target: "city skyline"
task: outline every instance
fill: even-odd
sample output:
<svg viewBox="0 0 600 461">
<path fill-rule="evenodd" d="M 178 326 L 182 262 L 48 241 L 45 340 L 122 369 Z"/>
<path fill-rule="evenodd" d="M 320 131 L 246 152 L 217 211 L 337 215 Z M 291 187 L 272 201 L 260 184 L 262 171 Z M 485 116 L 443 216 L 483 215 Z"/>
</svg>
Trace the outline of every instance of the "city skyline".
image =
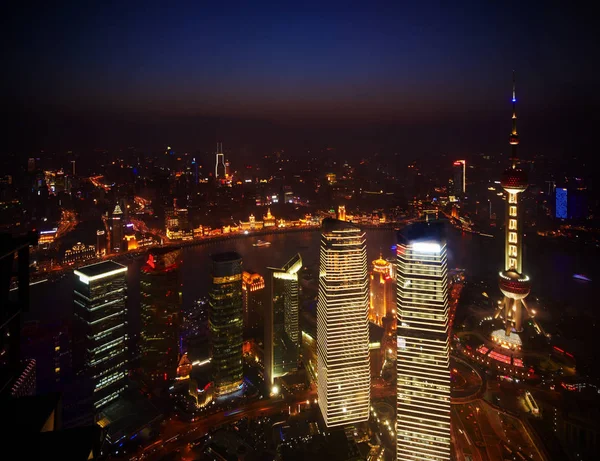
<svg viewBox="0 0 600 461">
<path fill-rule="evenodd" d="M 10 5 L 5 12 L 7 134 L 0 151 L 0 409 L 5 417 L 6 452 L 28 459 L 56 458 L 153 461 L 202 459 L 371 461 L 476 460 L 578 461 L 592 459 L 600 450 L 600 370 L 594 356 L 600 314 L 593 301 L 600 297 L 600 197 L 594 160 L 595 113 L 600 107 L 593 65 L 597 32 L 591 7 L 477 4 L 327 3 L 207 3 L 151 4 L 134 1 L 127 3 Z"/>
</svg>

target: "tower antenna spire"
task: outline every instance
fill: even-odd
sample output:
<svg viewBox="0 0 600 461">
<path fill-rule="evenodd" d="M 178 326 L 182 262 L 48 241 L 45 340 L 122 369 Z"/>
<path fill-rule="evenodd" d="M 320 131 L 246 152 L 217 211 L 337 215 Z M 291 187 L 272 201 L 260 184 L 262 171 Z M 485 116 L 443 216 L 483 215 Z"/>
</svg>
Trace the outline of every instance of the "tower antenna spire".
<svg viewBox="0 0 600 461">
<path fill-rule="evenodd" d="M 517 130 L 516 100 L 516 89 L 515 76 L 515 72 L 513 69 L 512 101 L 512 130 L 510 135 L 509 142 L 512 148 L 510 161 L 511 160 L 513 170 L 515 168 L 518 160 L 517 150 L 517 146 L 519 142 Z"/>
</svg>

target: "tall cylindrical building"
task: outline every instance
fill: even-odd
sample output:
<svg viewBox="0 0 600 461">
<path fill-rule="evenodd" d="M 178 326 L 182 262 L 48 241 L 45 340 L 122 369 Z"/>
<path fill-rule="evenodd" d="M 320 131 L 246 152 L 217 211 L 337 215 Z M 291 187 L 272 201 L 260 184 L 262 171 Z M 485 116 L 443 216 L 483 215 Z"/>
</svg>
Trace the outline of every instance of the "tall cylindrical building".
<svg viewBox="0 0 600 461">
<path fill-rule="evenodd" d="M 396 426 L 397 460 L 425 460 L 450 461 L 450 385 L 448 319 L 448 291 L 446 246 L 443 235 L 443 223 L 433 221 L 413 224 L 403 229 L 398 235 L 397 256 L 397 416 Z"/>
<path fill-rule="evenodd" d="M 326 426 L 330 427 L 365 421 L 369 418 L 370 395 L 369 330 L 368 321 L 369 299 L 369 288 L 365 232 L 351 223 L 328 218 L 323 220 L 323 231 L 321 239 L 319 285 L 317 309 L 317 370 L 319 407 Z"/>
<path fill-rule="evenodd" d="M 242 388 L 243 380 L 242 348 L 243 338 L 242 278 L 242 257 L 234 251 L 211 255 L 212 265 L 211 275 L 212 283 L 209 295 L 209 324 L 214 387 L 216 396 L 226 395 Z"/>
</svg>

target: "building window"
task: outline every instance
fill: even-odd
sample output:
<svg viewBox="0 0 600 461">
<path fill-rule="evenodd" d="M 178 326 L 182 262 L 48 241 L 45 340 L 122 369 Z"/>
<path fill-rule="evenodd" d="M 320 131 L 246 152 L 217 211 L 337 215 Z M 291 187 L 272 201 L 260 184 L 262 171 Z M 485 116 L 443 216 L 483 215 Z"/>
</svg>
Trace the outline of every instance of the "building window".
<svg viewBox="0 0 600 461">
<path fill-rule="evenodd" d="M 515 206 L 510 206 L 509 209 L 509 215 L 512 217 L 516 217 L 517 215 L 517 207 Z"/>
<path fill-rule="evenodd" d="M 513 256 L 516 257 L 517 255 L 517 247 L 514 245 L 509 245 L 509 256 Z"/>
<path fill-rule="evenodd" d="M 514 258 L 510 258 L 509 261 L 509 265 L 510 267 L 508 268 L 516 268 L 516 259 Z"/>
<path fill-rule="evenodd" d="M 509 242 L 512 243 L 517 243 L 517 236 L 516 232 L 509 232 Z"/>
<path fill-rule="evenodd" d="M 509 203 L 512 204 L 516 204 L 517 202 L 517 195 L 514 193 L 509 193 Z"/>
<path fill-rule="evenodd" d="M 512 230 L 517 230 L 517 220 L 515 219 L 510 219 L 509 222 L 509 229 Z"/>
</svg>

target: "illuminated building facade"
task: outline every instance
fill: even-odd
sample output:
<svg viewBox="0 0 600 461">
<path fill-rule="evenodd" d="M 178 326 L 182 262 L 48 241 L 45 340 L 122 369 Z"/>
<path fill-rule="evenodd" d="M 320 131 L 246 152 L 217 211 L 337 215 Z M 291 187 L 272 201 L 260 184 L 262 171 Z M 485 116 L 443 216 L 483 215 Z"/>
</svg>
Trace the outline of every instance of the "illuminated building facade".
<svg viewBox="0 0 600 461">
<path fill-rule="evenodd" d="M 155 384 L 161 382 L 165 383 L 175 378 L 179 350 L 178 346 L 182 292 L 180 274 L 180 269 L 182 261 L 182 250 L 154 249 L 148 252 L 145 265 L 141 269 L 140 275 L 141 313 L 141 331 L 140 346 L 142 371 L 147 380 Z"/>
<path fill-rule="evenodd" d="M 106 245 L 107 247 L 106 232 L 103 230 L 97 230 L 96 235 L 97 236 L 96 243 L 96 252 L 97 256 L 102 256 L 106 255 L 107 249 Z"/>
<path fill-rule="evenodd" d="M 372 262 L 372 270 L 370 276 L 370 301 L 369 320 L 381 326 L 383 318 L 391 316 L 395 313 L 395 295 L 392 274 L 392 264 L 384 259 L 380 255 L 380 258 Z"/>
<path fill-rule="evenodd" d="M 322 224 L 323 231 L 321 236 L 319 286 L 317 308 L 317 370 L 319 407 L 326 426 L 331 427 L 360 422 L 368 420 L 370 403 L 369 324 L 368 320 L 369 302 L 369 287 L 366 248 L 366 234 L 360 228 L 350 223 L 325 217 Z"/>
<path fill-rule="evenodd" d="M 411 224 L 398 233 L 397 258 L 397 389 L 396 452 L 398 460 L 450 460 L 450 386 L 448 320 L 448 289 L 446 247 L 443 235 L 443 223 L 432 221 Z"/>
<path fill-rule="evenodd" d="M 128 339 L 127 328 L 126 283 L 127 267 L 112 261 L 105 261 L 99 263 L 83 267 L 74 271 L 76 277 L 74 290 L 75 342 L 73 349 L 74 360 L 77 370 L 82 371 L 90 391 L 94 408 L 96 411 L 117 398 L 126 388 L 128 369 Z"/>
<path fill-rule="evenodd" d="M 346 214 L 345 205 L 340 205 L 338 206 L 337 219 L 341 221 L 346 221 Z"/>
<path fill-rule="evenodd" d="M 111 219 L 111 234 L 110 238 L 111 246 L 111 253 L 118 253 L 122 251 L 123 241 L 123 213 L 120 206 L 117 204 L 112 214 Z"/>
<path fill-rule="evenodd" d="M 71 249 L 66 250 L 63 260 L 64 264 L 73 264 L 79 262 L 96 258 L 96 249 L 94 245 L 86 245 L 78 241 Z"/>
<path fill-rule="evenodd" d="M 453 163 L 453 191 L 452 191 L 455 196 L 463 197 L 466 192 L 466 160 L 458 160 Z"/>
<path fill-rule="evenodd" d="M 265 280 L 260 274 L 244 271 L 242 275 L 242 299 L 243 309 L 244 327 L 247 329 L 253 329 L 261 325 L 264 317 L 263 306 L 263 291 L 265 287 Z"/>
<path fill-rule="evenodd" d="M 216 397 L 231 393 L 241 389 L 243 382 L 242 351 L 243 335 L 242 280 L 242 260 L 240 254 L 233 252 L 227 252 L 211 255 L 212 267 L 211 273 L 212 285 L 209 294 L 209 319 L 210 341 L 214 388 Z"/>
<path fill-rule="evenodd" d="M 39 246 L 46 249 L 53 243 L 56 237 L 57 232 L 58 228 L 52 228 L 54 229 L 44 230 L 40 231 L 40 233 L 38 243 Z"/>
<path fill-rule="evenodd" d="M 273 384 L 273 379 L 296 369 L 297 365 L 300 344 L 299 323 L 299 285 L 298 274 L 302 266 L 301 255 L 297 254 L 281 268 L 269 268 L 271 272 L 271 296 L 270 305 L 267 311 L 265 326 L 264 351 L 265 381 L 270 388 Z"/>
<path fill-rule="evenodd" d="M 503 172 L 501 184 L 507 195 L 505 230 L 505 256 L 504 270 L 499 273 L 499 286 L 504 298 L 497 316 L 502 315 L 505 322 L 505 336 L 511 336 L 513 328 L 518 332 L 522 331 L 523 307 L 527 308 L 524 301 L 530 291 L 530 281 L 528 276 L 524 275 L 522 264 L 522 249 L 523 227 L 522 210 L 520 205 L 519 194 L 525 191 L 528 185 L 527 172 L 517 167 L 518 163 L 517 147 L 519 142 L 516 124 L 517 119 L 516 112 L 516 98 L 514 78 L 513 73 L 513 90 L 512 103 L 513 107 L 512 124 L 512 130 L 509 138 L 509 142 L 512 148 L 511 155 L 511 166 Z"/>
</svg>

